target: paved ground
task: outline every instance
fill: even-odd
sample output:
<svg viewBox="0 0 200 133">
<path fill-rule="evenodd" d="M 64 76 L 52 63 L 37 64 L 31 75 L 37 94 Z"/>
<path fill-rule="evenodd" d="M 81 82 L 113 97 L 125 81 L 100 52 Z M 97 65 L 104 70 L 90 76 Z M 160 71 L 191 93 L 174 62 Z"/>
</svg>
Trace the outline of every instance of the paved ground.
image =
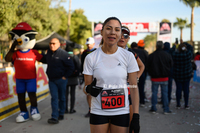
<svg viewBox="0 0 200 133">
<path fill-rule="evenodd" d="M 172 103 L 170 104 L 170 108 L 173 112 L 172 114 L 166 115 L 163 114 L 162 106 L 158 104 L 157 106 L 158 110 L 156 114 L 152 114 L 148 112 L 150 108 L 151 104 L 146 102 L 145 107 L 140 107 L 140 114 L 141 118 L 140 122 L 141 126 L 141 133 L 200 133 L 200 84 L 198 83 L 191 82 L 190 89 L 190 98 L 189 100 L 190 110 L 185 110 L 183 107 L 179 110 L 175 109 L 176 104 L 175 101 L 175 84 L 173 83 Z M 34 121 L 30 120 L 24 123 L 15 123 L 16 114 L 5 120 L 0 123 L 0 133 L 58 133 L 90 133 L 89 126 L 89 119 L 84 117 L 87 112 L 88 108 L 85 96 L 82 91 L 77 86 L 76 91 L 76 103 L 75 108 L 77 112 L 73 114 L 65 114 L 65 118 L 59 124 L 53 125 L 47 123 L 47 121 L 50 117 L 51 112 L 50 101 L 50 96 L 45 99 L 38 104 L 39 108 L 42 118 L 40 121 Z M 149 101 L 151 97 L 151 83 L 148 79 L 145 86 L 147 99 L 148 97 Z M 183 106 L 183 100 L 182 103 Z M 160 98 L 160 93 L 159 96 Z"/>
</svg>

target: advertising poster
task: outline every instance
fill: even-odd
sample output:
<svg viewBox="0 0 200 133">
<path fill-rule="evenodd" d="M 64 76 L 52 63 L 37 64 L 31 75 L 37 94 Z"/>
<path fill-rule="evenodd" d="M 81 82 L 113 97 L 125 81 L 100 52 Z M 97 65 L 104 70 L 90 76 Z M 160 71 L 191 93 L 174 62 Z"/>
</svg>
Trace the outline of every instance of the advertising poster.
<svg viewBox="0 0 200 133">
<path fill-rule="evenodd" d="M 18 100 L 16 91 L 16 87 L 15 72 L 14 67 L 8 67 L 0 69 L 0 122 L 5 119 L 14 114 L 19 112 Z M 43 64 L 39 65 L 36 65 L 37 75 L 37 98 L 38 102 L 39 102 L 44 99 L 49 95 L 49 91 L 48 80 L 46 73 L 45 74 L 47 65 Z M 30 105 L 30 102 L 27 93 L 26 94 L 26 99 L 27 107 L 31 106 Z"/>
</svg>

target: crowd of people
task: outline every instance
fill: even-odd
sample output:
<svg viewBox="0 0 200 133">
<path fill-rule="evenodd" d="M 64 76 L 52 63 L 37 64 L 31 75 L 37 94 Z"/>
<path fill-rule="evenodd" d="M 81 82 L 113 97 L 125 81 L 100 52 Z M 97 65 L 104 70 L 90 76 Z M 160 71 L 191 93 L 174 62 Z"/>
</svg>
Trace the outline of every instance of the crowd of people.
<svg viewBox="0 0 200 133">
<path fill-rule="evenodd" d="M 83 51 L 80 58 L 73 53 L 73 47 L 67 45 L 65 50 L 61 49 L 59 39 L 53 38 L 49 43 L 49 48 L 46 55 L 37 55 L 39 56 L 37 60 L 47 64 L 47 71 L 46 72 L 49 79 L 49 87 L 51 98 L 51 103 L 52 113 L 48 123 L 53 124 L 59 123 L 59 120 L 64 120 L 64 113 L 75 113 L 75 90 L 77 85 L 80 84 L 79 77 L 82 76 L 84 83 L 83 91 L 86 95 L 86 102 L 87 100 L 89 110 L 85 116 L 90 118 L 90 127 L 91 133 L 100 132 L 123 133 L 130 132 L 139 133 L 140 129 L 140 121 L 139 106 L 144 107 L 146 102 L 145 89 L 145 83 L 147 75 L 149 75 L 151 79 L 151 88 L 152 92 L 151 101 L 151 108 L 149 111 L 155 114 L 157 110 L 156 105 L 158 102 L 158 97 L 157 97 L 159 85 L 161 89 L 161 102 L 163 106 L 163 113 L 168 114 L 172 113 L 169 107 L 171 99 L 172 85 L 173 78 L 176 84 L 176 106 L 178 110 L 183 105 L 186 109 L 190 109 L 189 102 L 189 86 L 193 71 L 191 60 L 193 60 L 193 47 L 189 44 L 182 41 L 180 45 L 176 44 L 171 48 L 169 42 L 156 41 L 156 50 L 150 54 L 145 50 L 145 44 L 144 40 L 139 40 L 138 43 L 132 42 L 129 49 L 127 44 L 130 38 L 130 29 L 127 27 L 122 25 L 119 19 L 115 17 L 110 17 L 105 20 L 101 31 L 102 39 L 99 48 L 94 48 L 95 43 L 94 38 L 91 37 L 87 38 L 86 43 L 87 49 Z M 6 61 L 14 61 L 14 50 L 17 44 L 14 42 L 9 53 L 6 57 Z M 180 100 L 182 97 L 182 91 L 185 104 L 181 105 Z M 68 111 L 68 96 L 70 93 L 70 108 Z M 22 92 L 18 92 L 18 95 L 25 95 L 25 88 Z M 22 111 L 27 112 L 25 105 Z M 18 80 L 17 87 L 21 87 Z M 25 118 L 24 113 L 19 116 Z M 38 115 L 40 113 L 36 107 Z M 197 55 L 195 59 L 200 58 Z M 33 94 L 35 95 L 35 90 Z"/>
</svg>

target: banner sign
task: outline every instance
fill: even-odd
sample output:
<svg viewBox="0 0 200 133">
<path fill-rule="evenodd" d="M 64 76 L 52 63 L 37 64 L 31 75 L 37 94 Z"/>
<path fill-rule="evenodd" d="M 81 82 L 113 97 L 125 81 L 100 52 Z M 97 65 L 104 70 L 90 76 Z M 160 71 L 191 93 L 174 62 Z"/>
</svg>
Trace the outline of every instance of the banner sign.
<svg viewBox="0 0 200 133">
<path fill-rule="evenodd" d="M 15 72 L 14 67 L 8 67 L 6 68 L 0 69 L 0 122 L 3 120 L 16 113 L 19 111 L 18 100 L 16 90 L 16 85 Z M 46 70 L 47 65 L 43 64 L 39 65 L 36 65 L 37 75 L 37 98 L 38 102 L 42 100 L 48 96 L 49 94 L 49 92 L 48 79 L 45 72 Z M 27 93 L 26 94 L 26 99 L 27 107 L 30 106 L 30 102 Z"/>
<path fill-rule="evenodd" d="M 161 22 L 159 28 L 160 26 L 159 31 L 158 39 L 157 40 L 159 41 L 163 41 L 163 43 L 167 42 L 171 43 L 172 33 L 172 29 L 171 31 L 172 25 L 170 22 Z"/>
<path fill-rule="evenodd" d="M 141 22 L 132 23 L 134 22 L 131 22 L 127 23 L 123 23 L 121 24 L 127 26 L 130 30 L 130 35 L 132 36 L 136 36 L 138 32 L 145 33 L 150 33 L 148 32 L 153 33 L 154 33 L 158 32 L 158 28 L 159 26 L 157 22 L 149 22 L 145 23 Z"/>
<path fill-rule="evenodd" d="M 157 33 L 159 30 L 159 23 L 157 22 L 124 22 L 121 24 L 127 26 L 130 30 L 130 36 L 137 36 L 137 33 Z M 102 28 L 103 24 L 101 23 L 95 23 L 94 26 L 94 34 L 93 38 L 95 39 L 95 46 L 93 47 L 98 48 L 102 38 L 101 33 Z"/>
</svg>

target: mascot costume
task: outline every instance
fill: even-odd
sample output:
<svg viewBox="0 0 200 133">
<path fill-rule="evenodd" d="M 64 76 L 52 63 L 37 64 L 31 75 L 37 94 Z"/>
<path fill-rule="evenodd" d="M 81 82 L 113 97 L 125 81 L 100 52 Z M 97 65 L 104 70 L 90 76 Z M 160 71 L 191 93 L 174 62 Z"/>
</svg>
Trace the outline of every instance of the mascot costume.
<svg viewBox="0 0 200 133">
<path fill-rule="evenodd" d="M 35 36 L 38 32 L 33 31 L 30 25 L 25 22 L 21 22 L 13 29 L 9 33 L 12 37 L 13 42 L 11 47 L 5 58 L 6 62 L 13 62 L 15 69 L 16 86 L 16 90 L 18 98 L 19 107 L 21 112 L 20 113 L 16 118 L 16 122 L 24 122 L 28 120 L 29 120 L 29 113 L 26 106 L 25 94 L 27 92 L 31 103 L 30 112 L 32 119 L 36 121 L 40 120 L 41 116 L 38 110 L 37 105 L 37 99 L 36 92 L 37 88 L 36 77 L 36 73 L 35 60 L 39 61 L 41 60 L 43 56 L 36 51 L 38 50 L 31 50 L 34 46 L 36 41 Z M 17 50 L 14 49 L 16 48 Z"/>
</svg>

